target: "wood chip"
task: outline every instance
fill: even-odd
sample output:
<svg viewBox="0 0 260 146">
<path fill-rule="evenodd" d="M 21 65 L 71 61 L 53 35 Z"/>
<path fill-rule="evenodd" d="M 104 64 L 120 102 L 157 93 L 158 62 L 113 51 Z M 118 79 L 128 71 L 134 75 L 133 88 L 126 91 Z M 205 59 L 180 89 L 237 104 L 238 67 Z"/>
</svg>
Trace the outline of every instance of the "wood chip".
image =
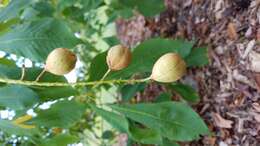
<svg viewBox="0 0 260 146">
<path fill-rule="evenodd" d="M 256 86 L 259 93 L 260 91 L 260 73 L 254 73 L 254 77 L 256 84 Z"/>
<path fill-rule="evenodd" d="M 252 106 L 256 111 L 260 113 L 260 107 L 259 103 L 256 103 L 256 102 L 252 104 Z"/>
<path fill-rule="evenodd" d="M 251 87 L 252 88 L 257 89 L 257 87 L 248 79 L 249 78 L 239 73 L 238 70 L 234 70 L 232 76 L 236 81 L 243 83 Z"/>
<path fill-rule="evenodd" d="M 260 114 L 255 113 L 254 116 L 255 120 L 260 123 Z"/>
<path fill-rule="evenodd" d="M 223 118 L 217 113 L 213 113 L 213 115 L 212 113 L 213 119 L 216 125 L 217 126 L 221 128 L 232 128 L 233 121 L 229 120 L 227 120 Z"/>
<path fill-rule="evenodd" d="M 237 31 L 236 27 L 234 23 L 230 22 L 227 27 L 227 31 L 228 37 L 232 40 L 236 40 L 238 37 Z"/>
<path fill-rule="evenodd" d="M 229 145 L 224 142 L 222 140 L 219 144 L 219 146 L 227 146 Z"/>
<path fill-rule="evenodd" d="M 251 53 L 249 55 L 250 65 L 250 69 L 255 72 L 260 72 L 260 53 L 254 52 L 256 51 L 251 51 Z"/>
<path fill-rule="evenodd" d="M 256 41 L 255 40 L 251 40 L 248 44 L 246 48 L 245 52 L 242 57 L 244 60 L 252 50 L 254 48 Z"/>
</svg>

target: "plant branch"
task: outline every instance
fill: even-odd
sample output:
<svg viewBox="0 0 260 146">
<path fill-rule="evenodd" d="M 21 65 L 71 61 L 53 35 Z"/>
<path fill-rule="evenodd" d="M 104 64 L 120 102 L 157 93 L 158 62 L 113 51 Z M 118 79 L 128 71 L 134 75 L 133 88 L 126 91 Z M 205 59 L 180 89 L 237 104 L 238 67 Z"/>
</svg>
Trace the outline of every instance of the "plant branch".
<svg viewBox="0 0 260 146">
<path fill-rule="evenodd" d="M 132 79 L 126 80 L 122 79 L 116 80 L 105 80 L 99 81 L 81 82 L 73 83 L 55 82 L 40 82 L 34 81 L 16 80 L 10 79 L 0 78 L 0 83 L 14 84 L 30 86 L 35 86 L 52 87 L 56 87 L 73 86 L 89 86 L 99 84 L 121 84 L 119 83 L 125 84 L 129 84 L 145 82 L 149 80 L 150 80 L 150 76 L 149 78 L 141 79 Z"/>
</svg>

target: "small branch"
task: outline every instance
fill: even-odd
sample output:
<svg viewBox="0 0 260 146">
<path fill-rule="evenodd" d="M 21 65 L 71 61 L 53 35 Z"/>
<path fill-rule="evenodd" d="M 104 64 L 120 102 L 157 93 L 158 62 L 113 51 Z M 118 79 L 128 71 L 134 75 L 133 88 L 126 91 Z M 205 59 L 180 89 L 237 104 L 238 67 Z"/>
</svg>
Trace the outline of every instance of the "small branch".
<svg viewBox="0 0 260 146">
<path fill-rule="evenodd" d="M 100 81 L 82 82 L 72 83 L 54 82 L 46 82 L 28 81 L 16 80 L 10 79 L 0 78 L 0 83 L 15 84 L 29 86 L 35 86 L 52 87 L 57 87 L 74 86 L 89 86 L 99 84 L 118 84 L 122 83 L 127 84 L 139 83 L 148 81 L 150 78 L 151 77 L 143 79 L 139 79 L 121 80 L 106 80 Z"/>
</svg>

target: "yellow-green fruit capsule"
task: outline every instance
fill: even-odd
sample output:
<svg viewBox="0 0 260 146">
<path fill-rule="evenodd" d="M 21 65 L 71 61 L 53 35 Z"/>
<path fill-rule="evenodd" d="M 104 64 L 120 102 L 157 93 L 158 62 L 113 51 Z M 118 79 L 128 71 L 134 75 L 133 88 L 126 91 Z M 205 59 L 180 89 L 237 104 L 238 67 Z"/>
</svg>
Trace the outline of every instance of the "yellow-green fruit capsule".
<svg viewBox="0 0 260 146">
<path fill-rule="evenodd" d="M 68 49 L 64 48 L 55 48 L 48 56 L 46 62 L 45 70 L 53 74 L 58 75 L 63 75 L 68 73 L 74 69 L 77 59 L 76 55 Z"/>
<path fill-rule="evenodd" d="M 152 79 L 159 82 L 167 83 L 176 81 L 180 79 L 186 72 L 186 64 L 185 62 L 178 54 L 174 53 L 167 53 L 159 58 L 154 65 L 152 70 L 151 79 Z"/>
<path fill-rule="evenodd" d="M 111 46 L 110 50 L 109 50 L 106 58 L 107 64 L 110 70 L 115 71 L 120 70 L 125 68 L 130 64 L 131 60 L 131 53 L 129 49 L 121 45 L 117 45 L 112 47 Z"/>
</svg>

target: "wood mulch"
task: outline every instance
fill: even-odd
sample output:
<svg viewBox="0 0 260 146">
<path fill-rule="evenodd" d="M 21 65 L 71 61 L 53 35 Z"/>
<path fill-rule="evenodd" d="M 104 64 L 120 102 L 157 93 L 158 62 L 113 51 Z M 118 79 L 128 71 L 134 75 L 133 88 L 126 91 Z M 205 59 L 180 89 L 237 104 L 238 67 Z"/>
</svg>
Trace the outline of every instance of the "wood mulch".
<svg viewBox="0 0 260 146">
<path fill-rule="evenodd" d="M 130 20 L 125 20 L 121 19 L 117 21 L 118 31 L 118 35 L 122 43 L 131 47 L 148 38 L 158 36 L 169 38 L 184 38 L 189 40 L 196 39 L 199 46 L 204 45 L 208 46 L 210 61 L 209 65 L 201 69 L 194 68 L 189 70 L 188 74 L 182 81 L 193 86 L 200 94 L 202 99 L 199 104 L 193 106 L 206 122 L 213 133 L 213 136 L 206 136 L 197 141 L 189 143 L 183 143 L 180 145 L 191 146 L 249 146 L 260 146 L 260 53 L 260 0 L 165 0 L 167 10 L 154 18 L 145 18 L 138 14 Z M 145 91 L 143 98 L 149 98 L 158 94 L 155 90 L 163 90 L 155 84 L 151 84 Z"/>
</svg>

